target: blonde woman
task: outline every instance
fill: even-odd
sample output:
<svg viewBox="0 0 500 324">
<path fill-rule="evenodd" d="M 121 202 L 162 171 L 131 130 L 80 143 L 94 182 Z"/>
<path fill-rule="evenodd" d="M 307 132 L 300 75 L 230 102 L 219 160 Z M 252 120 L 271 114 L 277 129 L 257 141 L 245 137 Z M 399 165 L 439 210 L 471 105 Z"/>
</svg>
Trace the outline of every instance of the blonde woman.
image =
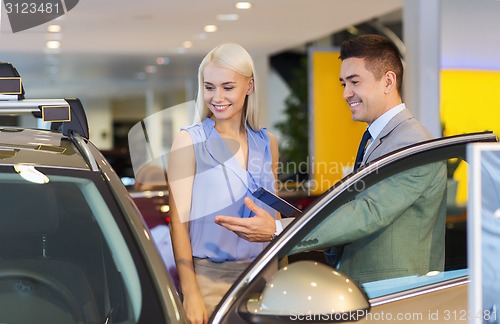
<svg viewBox="0 0 500 324">
<path fill-rule="evenodd" d="M 255 208 L 254 204 L 266 210 L 275 218 L 280 218 L 275 211 L 253 198 L 252 194 L 259 186 L 275 193 L 278 161 L 278 145 L 275 137 L 259 124 L 258 82 L 252 58 L 242 46 L 232 43 L 225 43 L 211 50 L 201 62 L 198 73 L 198 92 L 196 104 L 202 118 L 201 122 L 181 129 L 174 140 L 169 159 L 168 173 L 170 189 L 172 243 L 180 281 L 183 303 L 191 323 L 205 323 L 223 296 L 245 268 L 265 247 L 267 243 L 249 242 L 236 234 L 214 223 L 215 215 L 230 215 L 246 218 L 254 215 L 245 203 Z"/>
</svg>

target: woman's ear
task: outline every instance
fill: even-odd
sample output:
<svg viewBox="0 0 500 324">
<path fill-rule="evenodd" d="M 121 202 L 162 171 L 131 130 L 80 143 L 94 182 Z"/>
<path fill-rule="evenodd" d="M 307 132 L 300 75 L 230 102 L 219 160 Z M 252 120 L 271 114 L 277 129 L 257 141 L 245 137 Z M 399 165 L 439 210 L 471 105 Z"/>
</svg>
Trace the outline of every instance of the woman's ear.
<svg viewBox="0 0 500 324">
<path fill-rule="evenodd" d="M 253 93 L 254 89 L 254 78 L 252 78 L 254 77 L 250 78 L 248 86 L 247 95 L 251 95 L 249 94 Z"/>
</svg>

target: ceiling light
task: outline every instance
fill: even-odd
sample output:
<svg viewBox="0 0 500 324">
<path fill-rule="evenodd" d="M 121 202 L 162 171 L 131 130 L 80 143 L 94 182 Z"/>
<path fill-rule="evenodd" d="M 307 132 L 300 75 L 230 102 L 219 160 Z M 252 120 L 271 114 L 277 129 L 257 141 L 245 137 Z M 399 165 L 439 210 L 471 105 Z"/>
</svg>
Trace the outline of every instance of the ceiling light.
<svg viewBox="0 0 500 324">
<path fill-rule="evenodd" d="M 249 9 L 253 6 L 252 5 L 250 2 L 237 2 L 236 4 L 236 8 L 239 9 Z"/>
<path fill-rule="evenodd" d="M 192 46 L 193 45 L 191 41 L 184 41 L 182 45 L 184 48 L 191 48 Z"/>
<path fill-rule="evenodd" d="M 239 19 L 239 15 L 237 14 L 220 14 L 216 16 L 217 20 L 222 21 L 235 21 Z"/>
<path fill-rule="evenodd" d="M 60 25 L 49 25 L 47 28 L 48 32 L 53 33 L 57 33 L 61 32 L 62 29 Z"/>
<path fill-rule="evenodd" d="M 217 31 L 217 26 L 213 25 L 207 25 L 204 27 L 204 31 L 207 32 L 213 32 Z"/>
<path fill-rule="evenodd" d="M 61 45 L 59 41 L 55 40 L 50 40 L 52 41 L 47 41 L 46 46 L 49 49 L 56 49 L 60 48 L 60 44 Z"/>
</svg>

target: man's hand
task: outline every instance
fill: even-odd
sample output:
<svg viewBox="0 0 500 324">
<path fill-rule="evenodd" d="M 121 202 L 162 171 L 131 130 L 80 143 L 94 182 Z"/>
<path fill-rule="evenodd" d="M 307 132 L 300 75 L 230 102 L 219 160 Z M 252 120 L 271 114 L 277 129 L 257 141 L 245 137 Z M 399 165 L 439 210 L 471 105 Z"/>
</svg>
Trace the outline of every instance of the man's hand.
<svg viewBox="0 0 500 324">
<path fill-rule="evenodd" d="M 276 230 L 276 226 L 275 219 L 263 209 L 257 206 L 250 198 L 246 197 L 244 200 L 246 207 L 256 214 L 255 216 L 250 218 L 242 218 L 231 216 L 227 216 L 217 215 L 215 218 L 215 223 L 224 227 L 227 229 L 232 231 L 245 240 L 252 242 L 267 242 L 271 240 Z"/>
</svg>

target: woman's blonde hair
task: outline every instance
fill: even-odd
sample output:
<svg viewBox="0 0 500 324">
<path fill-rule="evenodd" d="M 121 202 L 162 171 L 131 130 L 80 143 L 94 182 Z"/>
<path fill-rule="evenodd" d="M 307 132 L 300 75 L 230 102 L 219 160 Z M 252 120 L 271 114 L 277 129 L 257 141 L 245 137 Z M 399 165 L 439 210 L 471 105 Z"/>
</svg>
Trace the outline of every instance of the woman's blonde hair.
<svg viewBox="0 0 500 324">
<path fill-rule="evenodd" d="M 203 74 L 205 66 L 211 62 L 217 66 L 232 70 L 247 78 L 253 78 L 253 91 L 246 97 L 242 117 L 242 128 L 248 122 L 249 126 L 254 130 L 260 130 L 260 115 L 258 89 L 258 81 L 256 77 L 253 59 L 250 55 L 241 45 L 234 43 L 224 43 L 211 50 L 205 57 L 200 64 L 198 71 L 198 90 L 196 102 L 196 108 L 201 114 L 201 119 L 212 116 L 211 112 L 205 103 L 203 95 L 204 91 L 204 83 Z"/>
</svg>

